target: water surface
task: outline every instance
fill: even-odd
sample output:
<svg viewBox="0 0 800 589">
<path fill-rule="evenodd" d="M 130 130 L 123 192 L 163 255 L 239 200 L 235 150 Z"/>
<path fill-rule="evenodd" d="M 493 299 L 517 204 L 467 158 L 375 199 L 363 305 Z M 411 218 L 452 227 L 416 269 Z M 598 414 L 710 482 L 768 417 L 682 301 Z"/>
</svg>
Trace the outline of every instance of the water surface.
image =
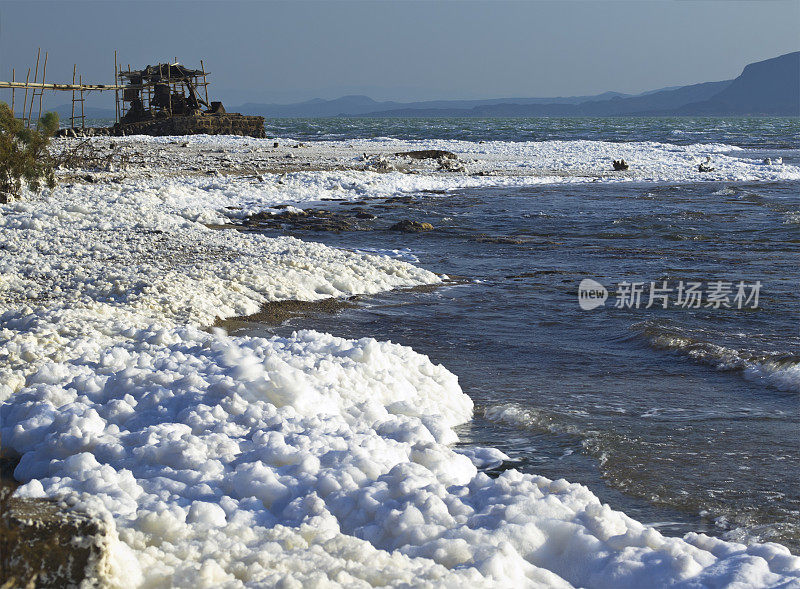
<svg viewBox="0 0 800 589">
<path fill-rule="evenodd" d="M 351 338 L 368 336 L 409 345 L 458 374 L 462 387 L 476 403 L 476 418 L 459 431 L 464 443 L 498 447 L 511 456 L 517 469 L 586 484 L 615 508 L 674 535 L 697 530 L 741 540 L 778 541 L 800 551 L 800 451 L 796 442 L 800 423 L 800 351 L 797 266 L 800 259 L 800 185 L 793 183 L 594 184 L 470 190 L 416 196 L 412 203 L 398 207 L 364 206 L 379 216 L 375 231 L 334 233 L 300 232 L 297 237 L 346 248 L 404 257 L 433 271 L 463 278 L 436 290 L 390 293 L 362 299 L 359 306 L 330 315 L 293 319 L 278 328 L 258 327 L 254 331 L 282 333 L 308 327 Z M 275 132 L 303 137 L 386 136 L 521 140 L 529 131 L 535 140 L 582 138 L 730 143 L 761 153 L 779 153 L 789 161 L 796 157 L 796 119 L 705 120 L 643 119 L 532 121 L 350 121 L 337 120 L 287 121 Z M 758 307 L 718 308 L 645 307 L 615 308 L 615 286 L 621 282 L 702 283 L 705 291 L 716 281 L 761 285 Z M 578 285 L 585 277 L 594 279 L 612 291 L 605 306 L 586 312 L 578 306 Z M 423 234 L 399 234 L 385 229 L 402 217 L 431 222 L 437 230 Z"/>
</svg>

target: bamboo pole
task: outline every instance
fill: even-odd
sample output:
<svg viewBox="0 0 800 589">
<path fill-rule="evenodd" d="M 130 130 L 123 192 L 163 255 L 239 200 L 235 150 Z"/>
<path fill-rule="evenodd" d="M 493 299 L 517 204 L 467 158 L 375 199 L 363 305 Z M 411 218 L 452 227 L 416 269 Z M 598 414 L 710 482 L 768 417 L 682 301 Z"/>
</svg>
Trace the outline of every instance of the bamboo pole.
<svg viewBox="0 0 800 589">
<path fill-rule="evenodd" d="M 84 93 L 82 85 L 82 75 L 79 75 L 79 83 L 81 86 L 80 94 L 81 100 L 81 111 L 82 127 L 81 125 L 82 130 L 85 129 L 85 125 L 84 104 Z"/>
<path fill-rule="evenodd" d="M 35 89 L 32 93 L 30 104 L 28 108 L 28 127 L 30 127 L 32 113 L 32 109 L 35 96 Z M 35 85 L 37 83 L 40 58 L 40 47 L 37 51 L 37 58 L 34 79 L 33 81 Z"/>
<path fill-rule="evenodd" d="M 208 98 L 207 83 L 206 72 L 205 72 L 203 60 L 201 58 L 201 69 L 203 73 L 204 86 L 205 98 L 206 105 L 209 110 L 210 108 L 210 104 Z"/>
<path fill-rule="evenodd" d="M 171 77 L 170 64 L 167 64 L 167 82 L 169 93 L 168 98 L 168 111 L 170 116 L 172 116 L 172 99 L 173 87 L 171 81 Z"/>
<path fill-rule="evenodd" d="M 115 113 L 115 123 L 118 123 L 120 118 L 119 92 L 117 88 L 115 91 L 115 100 L 116 104 Z M 115 82 L 115 86 L 118 86 L 118 77 L 117 56 L 117 52 L 115 49 L 114 54 L 114 62 L 115 76 L 114 78 Z"/>
<path fill-rule="evenodd" d="M 43 95 L 44 89 L 42 88 L 39 93 L 39 105 L 38 118 L 36 122 L 41 121 L 42 109 Z M 46 52 L 45 57 L 43 69 L 42 85 L 46 84 L 45 83 L 46 75 L 46 70 L 48 58 L 48 52 Z"/>
<path fill-rule="evenodd" d="M 81 90 L 81 85 L 77 84 L 46 83 L 36 82 L 16 82 L 0 81 L 0 89 L 15 89 L 13 88 L 23 89 L 28 88 L 33 90 L 37 89 L 70 91 L 68 90 Z M 107 91 L 124 88 L 122 86 L 116 86 L 112 84 L 87 84 L 82 86 L 83 91 Z"/>
<path fill-rule="evenodd" d="M 27 106 L 28 84 L 29 80 L 30 68 L 28 68 L 26 76 L 25 89 L 25 95 L 23 104 L 22 115 L 22 119 L 23 125 L 25 122 L 25 114 Z"/>
<path fill-rule="evenodd" d="M 74 89 L 76 73 L 76 65 L 75 63 L 73 68 L 72 83 L 73 87 L 72 92 L 72 102 L 71 109 L 70 128 L 73 129 L 75 128 L 75 89 Z"/>
</svg>

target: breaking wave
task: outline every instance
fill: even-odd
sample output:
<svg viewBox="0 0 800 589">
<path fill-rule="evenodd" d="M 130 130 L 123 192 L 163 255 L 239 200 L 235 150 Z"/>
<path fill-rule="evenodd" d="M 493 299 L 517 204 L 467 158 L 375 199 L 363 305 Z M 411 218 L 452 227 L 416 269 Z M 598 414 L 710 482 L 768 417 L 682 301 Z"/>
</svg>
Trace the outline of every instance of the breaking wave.
<svg viewBox="0 0 800 589">
<path fill-rule="evenodd" d="M 700 363 L 711 366 L 719 370 L 741 373 L 746 379 L 783 391 L 800 392 L 800 355 L 783 352 L 764 352 L 726 347 L 686 334 L 675 328 L 668 328 L 651 324 L 641 324 L 635 327 L 653 348 L 677 353 Z"/>
</svg>

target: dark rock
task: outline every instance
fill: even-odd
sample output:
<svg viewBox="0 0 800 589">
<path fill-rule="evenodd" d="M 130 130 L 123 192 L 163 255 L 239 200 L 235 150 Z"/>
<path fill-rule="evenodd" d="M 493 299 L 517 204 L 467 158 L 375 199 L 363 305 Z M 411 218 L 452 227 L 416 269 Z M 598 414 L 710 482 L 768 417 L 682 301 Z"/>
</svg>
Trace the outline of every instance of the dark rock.
<svg viewBox="0 0 800 589">
<path fill-rule="evenodd" d="M 629 164 L 625 162 L 624 158 L 619 160 L 613 160 L 613 169 L 616 171 L 625 171 L 629 169 Z"/>
<path fill-rule="evenodd" d="M 370 220 L 376 217 L 368 213 L 358 214 L 343 214 L 329 210 L 321 209 L 305 209 L 307 210 L 293 211 L 283 210 L 279 212 L 264 211 L 250 215 L 242 222 L 246 226 L 253 226 L 277 229 L 284 229 L 289 228 L 299 230 L 322 231 L 357 231 L 366 230 L 370 228 L 360 225 L 356 219 Z"/>
<path fill-rule="evenodd" d="M 356 213 L 355 217 L 359 219 L 365 219 L 370 220 L 375 219 L 378 217 L 376 215 L 364 211 L 360 211 Z"/>
<path fill-rule="evenodd" d="M 347 299 L 328 298 L 311 302 L 291 300 L 268 302 L 263 305 L 260 311 L 252 315 L 235 317 L 223 320 L 218 319 L 214 325 L 231 330 L 250 325 L 255 322 L 277 325 L 289 319 L 297 317 L 306 317 L 321 314 L 333 314 L 345 309 L 355 307 L 358 296 L 353 296 Z"/>
<path fill-rule="evenodd" d="M 52 588 L 90 586 L 100 572 L 109 566 L 108 544 L 110 540 L 106 524 L 83 513 L 63 507 L 54 501 L 11 498 L 3 507 L 0 519 L 0 535 L 14 540 L 7 547 L 9 552 L 2 554 L 8 576 L 20 582 L 9 587 L 26 587 L 26 581 L 35 576 L 35 587 L 40 588 Z"/>
<path fill-rule="evenodd" d="M 139 134 L 155 136 L 206 134 L 214 135 L 227 134 L 257 137 L 262 138 L 266 136 L 263 117 L 243 115 L 236 113 L 228 113 L 203 114 L 178 115 L 128 123 L 117 123 L 110 130 L 110 134 L 120 136 Z"/>
<path fill-rule="evenodd" d="M 710 165 L 711 163 L 711 157 L 707 155 L 705 162 L 700 163 L 698 167 L 698 171 L 701 172 L 710 172 L 714 171 L 715 168 Z"/>
<path fill-rule="evenodd" d="M 447 159 L 458 159 L 456 154 L 445 150 L 415 150 L 413 151 L 401 152 L 394 154 L 399 157 L 407 157 L 413 159 L 438 159 L 442 158 Z"/>
<path fill-rule="evenodd" d="M 389 230 L 411 233 L 423 232 L 433 230 L 434 228 L 430 223 L 407 220 L 403 220 L 389 227 Z"/>
<path fill-rule="evenodd" d="M 398 196 L 396 197 L 390 197 L 384 200 L 385 203 L 400 203 L 409 204 L 414 202 L 414 198 L 410 196 Z"/>
<path fill-rule="evenodd" d="M 293 220 L 309 216 L 309 212 L 302 210 L 294 211 L 282 210 L 279 212 L 262 211 L 248 216 L 248 221 L 259 222 L 270 221 L 275 219 L 286 220 Z M 276 205 L 274 209 L 284 209 L 288 207 L 288 205 Z"/>
</svg>

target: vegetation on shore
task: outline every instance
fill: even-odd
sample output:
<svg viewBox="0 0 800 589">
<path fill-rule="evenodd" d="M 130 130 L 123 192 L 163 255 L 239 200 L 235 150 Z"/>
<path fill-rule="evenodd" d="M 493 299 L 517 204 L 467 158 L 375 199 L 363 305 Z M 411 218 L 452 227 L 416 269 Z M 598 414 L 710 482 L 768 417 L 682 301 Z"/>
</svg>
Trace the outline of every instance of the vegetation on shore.
<svg viewBox="0 0 800 589">
<path fill-rule="evenodd" d="M 59 127 L 59 119 L 56 113 L 46 113 L 39 121 L 36 129 L 27 128 L 20 119 L 16 118 L 8 105 L 0 101 L 0 203 L 12 200 L 18 196 L 24 185 L 37 192 L 43 184 L 51 188 L 55 186 L 54 163 L 48 151 L 49 142 Z"/>
</svg>

